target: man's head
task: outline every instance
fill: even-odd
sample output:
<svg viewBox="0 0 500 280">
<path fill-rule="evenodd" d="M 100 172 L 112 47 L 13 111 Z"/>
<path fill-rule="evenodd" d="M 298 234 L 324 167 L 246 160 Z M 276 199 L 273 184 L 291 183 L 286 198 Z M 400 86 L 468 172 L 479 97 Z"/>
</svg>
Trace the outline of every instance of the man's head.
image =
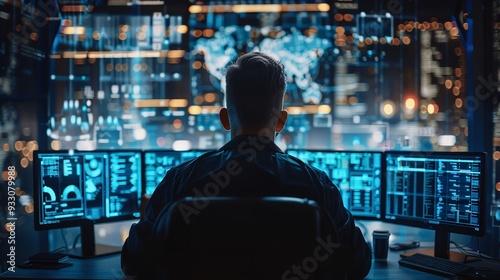
<svg viewBox="0 0 500 280">
<path fill-rule="evenodd" d="M 282 110 L 284 93 L 286 88 L 286 78 L 283 65 L 270 56 L 260 52 L 252 52 L 244 55 L 239 58 L 236 63 L 228 67 L 226 75 L 226 102 L 227 110 L 223 108 L 220 114 L 221 120 L 225 128 L 232 131 L 233 135 L 252 133 L 272 132 L 273 135 L 267 135 L 274 138 L 274 132 L 280 132 L 284 126 L 287 116 L 287 112 Z"/>
</svg>

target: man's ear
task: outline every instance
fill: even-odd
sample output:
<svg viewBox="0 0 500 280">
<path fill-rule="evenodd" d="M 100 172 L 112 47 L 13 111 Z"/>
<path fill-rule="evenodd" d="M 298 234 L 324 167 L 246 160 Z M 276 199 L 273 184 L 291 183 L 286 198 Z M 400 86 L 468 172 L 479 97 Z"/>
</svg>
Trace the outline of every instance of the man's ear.
<svg viewBox="0 0 500 280">
<path fill-rule="evenodd" d="M 229 131 L 230 129 L 230 124 L 229 119 L 228 112 L 227 108 L 221 108 L 220 112 L 219 113 L 219 117 L 223 127 L 227 130 Z"/>
<path fill-rule="evenodd" d="M 282 110 L 279 115 L 278 121 L 276 127 L 276 132 L 279 133 L 282 131 L 286 123 L 286 121 L 288 117 L 288 112 L 284 110 Z"/>
</svg>

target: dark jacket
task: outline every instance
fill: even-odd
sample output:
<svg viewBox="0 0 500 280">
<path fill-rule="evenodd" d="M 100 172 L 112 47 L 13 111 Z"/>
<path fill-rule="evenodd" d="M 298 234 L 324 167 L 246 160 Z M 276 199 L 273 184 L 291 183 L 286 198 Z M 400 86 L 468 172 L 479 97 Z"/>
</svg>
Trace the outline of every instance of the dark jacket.
<svg viewBox="0 0 500 280">
<path fill-rule="evenodd" d="M 344 260 L 347 264 L 352 264 L 352 269 L 348 274 L 348 279 L 357 279 L 364 278 L 368 273 L 371 267 L 371 252 L 360 231 L 355 225 L 350 213 L 344 208 L 340 192 L 324 172 L 308 165 L 296 158 L 284 153 L 268 138 L 252 135 L 241 135 L 234 138 L 217 151 L 209 152 L 193 160 L 187 162 L 169 170 L 153 194 L 147 206 L 145 219 L 132 226 L 122 251 L 122 268 L 125 274 L 142 275 L 147 267 L 145 261 L 145 242 L 152 232 L 153 225 L 160 211 L 167 205 L 183 197 L 190 196 L 201 198 L 208 196 L 287 196 L 314 199 L 327 212 L 331 215 L 338 231 L 339 241 L 347 250 Z"/>
</svg>

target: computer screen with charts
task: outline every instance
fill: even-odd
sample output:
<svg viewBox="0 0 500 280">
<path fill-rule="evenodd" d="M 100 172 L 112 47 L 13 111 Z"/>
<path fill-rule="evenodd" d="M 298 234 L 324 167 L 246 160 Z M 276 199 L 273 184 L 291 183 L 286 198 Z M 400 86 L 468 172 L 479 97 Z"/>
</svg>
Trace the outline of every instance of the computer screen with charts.
<svg viewBox="0 0 500 280">
<path fill-rule="evenodd" d="M 382 194 L 382 152 L 341 151 L 287 149 L 287 153 L 302 160 L 310 165 L 326 172 L 333 182 L 339 189 L 341 193 L 345 207 L 350 210 L 354 217 L 365 219 L 376 219 L 381 218 Z"/>
<path fill-rule="evenodd" d="M 151 195 L 164 177 L 169 169 L 199 156 L 207 152 L 209 150 L 189 150 L 185 151 L 165 150 L 150 150 L 143 152 L 144 162 L 144 186 L 145 194 Z"/>
<path fill-rule="evenodd" d="M 41 230 L 82 226 L 82 242 L 91 242 L 87 246 L 94 246 L 93 224 L 131 219 L 138 219 L 140 215 L 139 206 L 140 197 L 142 193 L 141 184 L 142 160 L 140 151 L 130 151 L 121 150 L 117 151 L 35 151 L 34 156 L 34 172 L 35 230 Z M 83 238 L 84 227 L 87 235 Z M 85 249 L 84 243 L 81 248 Z"/>
<path fill-rule="evenodd" d="M 436 233 L 436 254 L 446 257 L 449 253 L 449 236 L 451 232 L 478 236 L 484 234 L 485 224 L 484 214 L 485 208 L 484 187 L 485 154 L 472 152 L 408 152 L 391 151 L 385 153 L 386 171 L 386 204 L 385 221 L 423 228 L 435 229 Z M 442 245 L 446 248 L 438 248 Z"/>
</svg>

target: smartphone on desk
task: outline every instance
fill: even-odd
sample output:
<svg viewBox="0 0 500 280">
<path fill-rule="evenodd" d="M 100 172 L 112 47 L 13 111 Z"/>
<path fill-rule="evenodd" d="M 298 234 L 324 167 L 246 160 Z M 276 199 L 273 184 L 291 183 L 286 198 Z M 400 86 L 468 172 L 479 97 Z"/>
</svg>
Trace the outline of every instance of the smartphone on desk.
<svg viewBox="0 0 500 280">
<path fill-rule="evenodd" d="M 389 249 L 392 251 L 399 251 L 411 249 L 420 247 L 420 242 L 418 241 L 413 241 L 409 242 L 395 243 L 389 246 Z"/>
</svg>

